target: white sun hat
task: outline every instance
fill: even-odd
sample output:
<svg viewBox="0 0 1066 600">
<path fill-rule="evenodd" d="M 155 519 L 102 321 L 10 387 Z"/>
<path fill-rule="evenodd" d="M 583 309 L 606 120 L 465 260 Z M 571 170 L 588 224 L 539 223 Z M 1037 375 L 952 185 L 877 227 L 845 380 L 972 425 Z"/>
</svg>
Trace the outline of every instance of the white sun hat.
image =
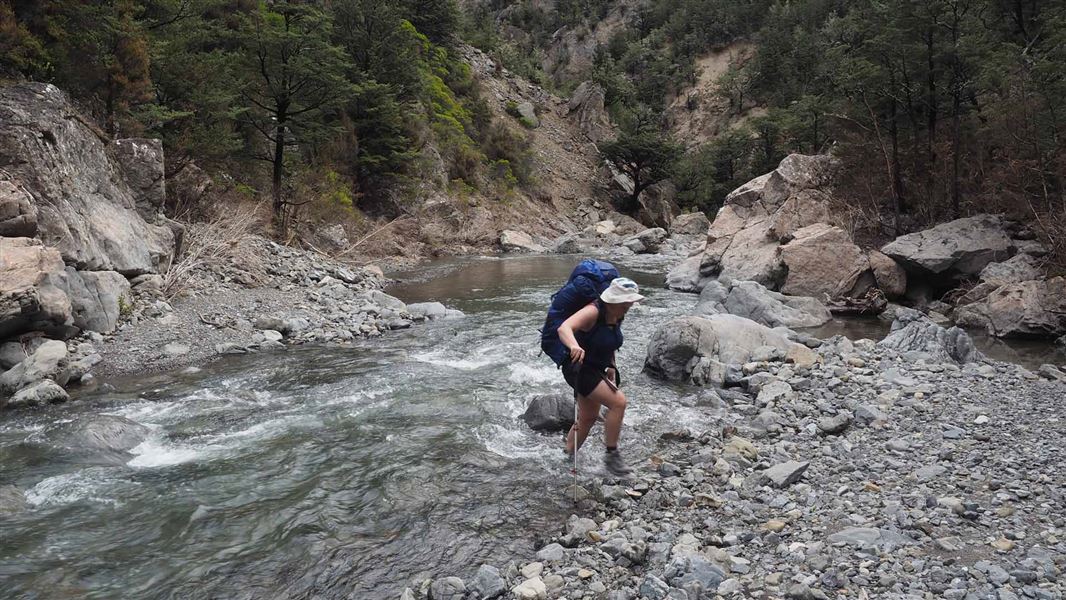
<svg viewBox="0 0 1066 600">
<path fill-rule="evenodd" d="M 632 280 L 624 277 L 620 277 L 613 280 L 608 288 L 603 291 L 599 298 L 605 303 L 614 304 L 638 302 L 646 298 L 639 293 L 639 286 Z"/>
</svg>

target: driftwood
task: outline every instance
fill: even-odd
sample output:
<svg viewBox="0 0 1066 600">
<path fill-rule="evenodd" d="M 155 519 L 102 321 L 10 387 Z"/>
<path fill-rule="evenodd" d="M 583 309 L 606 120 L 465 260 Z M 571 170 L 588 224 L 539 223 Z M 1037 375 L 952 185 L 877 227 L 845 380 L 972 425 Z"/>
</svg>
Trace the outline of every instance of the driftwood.
<svg viewBox="0 0 1066 600">
<path fill-rule="evenodd" d="M 886 309 L 888 302 L 881 290 L 876 288 L 871 288 L 867 293 L 858 298 L 846 297 L 834 300 L 829 300 L 826 304 L 832 314 L 844 316 L 876 316 Z"/>
</svg>

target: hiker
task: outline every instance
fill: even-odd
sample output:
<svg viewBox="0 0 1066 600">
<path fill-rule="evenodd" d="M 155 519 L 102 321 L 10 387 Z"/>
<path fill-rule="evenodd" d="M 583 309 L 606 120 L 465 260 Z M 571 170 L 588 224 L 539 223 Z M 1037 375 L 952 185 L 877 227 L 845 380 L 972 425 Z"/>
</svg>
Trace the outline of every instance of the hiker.
<svg viewBox="0 0 1066 600">
<path fill-rule="evenodd" d="M 618 450 L 618 443 L 626 406 L 626 397 L 619 387 L 620 380 L 614 354 L 623 344 L 621 324 L 630 307 L 643 298 L 636 283 L 627 278 L 614 278 L 597 300 L 580 309 L 562 323 L 558 329 L 558 338 L 570 353 L 562 368 L 565 380 L 574 390 L 579 416 L 566 438 L 566 453 L 571 456 L 584 442 L 598 417 L 601 405 L 608 408 L 604 424 L 606 449 L 605 462 L 608 471 L 619 477 L 630 473 Z"/>
</svg>

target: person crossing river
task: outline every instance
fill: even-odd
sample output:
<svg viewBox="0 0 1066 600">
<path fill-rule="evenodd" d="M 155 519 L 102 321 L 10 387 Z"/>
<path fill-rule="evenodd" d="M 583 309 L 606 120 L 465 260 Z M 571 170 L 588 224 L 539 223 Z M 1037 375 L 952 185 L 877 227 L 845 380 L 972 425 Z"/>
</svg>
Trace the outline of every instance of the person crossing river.
<svg viewBox="0 0 1066 600">
<path fill-rule="evenodd" d="M 601 405 L 608 408 L 603 424 L 606 448 L 605 465 L 613 475 L 624 476 L 632 472 L 617 450 L 627 402 L 624 394 L 619 388 L 620 380 L 614 354 L 623 345 L 622 321 L 633 304 L 644 299 L 636 283 L 630 279 L 620 277 L 614 279 L 595 301 L 580 309 L 562 323 L 557 330 L 559 339 L 569 352 L 566 362 L 561 366 L 565 380 L 574 390 L 579 416 L 567 436 L 565 450 L 570 455 L 582 446 L 598 417 Z"/>
</svg>

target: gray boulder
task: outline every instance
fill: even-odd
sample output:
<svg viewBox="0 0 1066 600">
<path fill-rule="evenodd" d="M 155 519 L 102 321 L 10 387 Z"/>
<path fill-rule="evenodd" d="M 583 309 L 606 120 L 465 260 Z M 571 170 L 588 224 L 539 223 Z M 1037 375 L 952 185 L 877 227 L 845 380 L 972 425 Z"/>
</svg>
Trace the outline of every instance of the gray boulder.
<svg viewBox="0 0 1066 600">
<path fill-rule="evenodd" d="M 109 333 L 115 330 L 122 315 L 123 308 L 129 306 L 130 283 L 123 275 L 114 271 L 76 271 L 68 266 L 66 279 L 67 291 L 71 303 L 75 325 L 81 329 L 103 333 Z"/>
<path fill-rule="evenodd" d="M 757 282 L 745 281 L 733 283 L 723 304 L 724 308 L 728 313 L 747 318 L 769 327 L 816 327 L 824 324 L 832 318 L 829 309 L 816 298 L 800 296 L 788 296 L 769 290 Z"/>
<path fill-rule="evenodd" d="M 575 402 L 572 396 L 561 394 L 537 395 L 531 400 L 526 410 L 521 417 L 530 428 L 537 431 L 547 432 L 566 431 L 574 424 Z"/>
<path fill-rule="evenodd" d="M 539 127 L 540 122 L 534 106 L 531 102 L 525 101 L 517 104 L 516 109 L 517 112 L 520 117 L 533 128 Z"/>
<path fill-rule="evenodd" d="M 32 444 L 38 445 L 52 452 L 60 453 L 69 459 L 78 462 L 111 464 L 128 462 L 130 456 L 129 451 L 145 441 L 150 432 L 148 427 L 119 416 L 101 414 L 82 417 L 72 421 L 53 425 L 28 440 Z"/>
<path fill-rule="evenodd" d="M 1035 280 L 1001 286 L 979 301 L 956 309 L 954 316 L 959 325 L 984 329 L 988 334 L 999 337 L 1048 338 L 1053 339 L 1066 334 L 1066 278 L 1057 277 L 1047 280 Z"/>
<path fill-rule="evenodd" d="M 45 379 L 52 379 L 61 385 L 67 383 L 63 373 L 68 353 L 66 343 L 55 340 L 49 340 L 36 349 L 33 354 L 19 364 L 0 375 L 0 395 L 5 393 L 9 394 L 37 383 Z"/>
<path fill-rule="evenodd" d="M 696 255 L 686 259 L 670 270 L 666 276 L 666 288 L 684 292 L 700 292 L 708 282 L 714 279 L 713 273 L 703 273 L 702 268 L 703 255 Z"/>
<path fill-rule="evenodd" d="M 499 236 L 499 245 L 504 252 L 517 253 L 543 253 L 547 251 L 545 247 L 534 241 L 532 237 L 527 233 L 513 230 L 502 230 Z"/>
<path fill-rule="evenodd" d="M 444 318 L 447 314 L 447 309 L 441 302 L 426 302 L 422 303 L 415 303 L 407 305 L 407 310 L 415 319 L 435 319 Z"/>
<path fill-rule="evenodd" d="M 890 333 L 878 343 L 879 347 L 895 350 L 904 355 L 911 354 L 942 362 L 967 363 L 984 358 L 977 350 L 971 338 L 961 329 L 957 327 L 945 328 L 935 323 L 918 311 L 901 307 L 896 312 L 896 318 L 891 327 Z"/>
<path fill-rule="evenodd" d="M 756 350 L 764 351 L 764 346 L 776 349 L 788 361 L 803 366 L 813 365 L 817 360 L 817 355 L 807 347 L 789 340 L 786 334 L 779 330 L 774 330 L 748 319 L 728 314 L 720 314 L 704 317 L 695 316 L 681 317 L 668 322 L 653 334 L 648 346 L 644 370 L 653 376 L 669 381 L 690 381 L 698 385 L 710 384 L 721 385 L 725 382 L 730 365 L 739 365 L 750 361 Z"/>
<path fill-rule="evenodd" d="M 605 89 L 599 84 L 592 81 L 584 81 L 576 88 L 567 105 L 567 116 L 572 119 L 576 119 L 580 130 L 591 142 L 598 142 L 608 139 L 612 136 L 612 128 L 605 107 Z"/>
<path fill-rule="evenodd" d="M 857 547 L 863 550 L 875 550 L 885 552 L 889 552 L 903 546 L 914 544 L 913 540 L 893 531 L 882 529 L 862 527 L 850 527 L 832 534 L 828 538 L 829 543 L 840 543 Z"/>
<path fill-rule="evenodd" d="M 655 253 L 659 251 L 667 236 L 666 231 L 659 227 L 646 230 L 623 239 L 621 244 L 636 253 Z"/>
<path fill-rule="evenodd" d="M 799 481 L 809 466 L 809 462 L 788 461 L 773 466 L 763 471 L 759 474 L 760 478 L 768 484 L 779 488 L 783 488 Z"/>
<path fill-rule="evenodd" d="M 30 192 L 37 214 L 37 237 L 60 252 L 65 263 L 81 270 L 111 270 L 130 276 L 166 270 L 173 258 L 176 241 L 170 222 L 157 214 L 148 222 L 137 209 L 157 201 L 157 197 L 145 198 L 144 191 L 131 188 L 110 147 L 81 119 L 67 97 L 54 85 L 39 83 L 19 83 L 0 87 L 0 160 L 15 184 Z"/>
<path fill-rule="evenodd" d="M 507 590 L 506 583 L 500 574 L 499 570 L 492 566 L 483 564 L 479 568 L 471 585 L 472 590 L 481 598 L 485 600 L 491 600 L 504 594 Z"/>
<path fill-rule="evenodd" d="M 49 379 L 46 379 L 19 390 L 7 401 L 6 408 L 14 408 L 64 402 L 69 400 L 69 396 L 63 388 Z M 3 407 L 1 399 L 0 407 Z"/>
<path fill-rule="evenodd" d="M 706 215 L 701 211 L 682 214 L 674 218 L 669 227 L 669 231 L 672 236 L 706 236 L 710 226 L 710 222 Z"/>
<path fill-rule="evenodd" d="M 855 289 L 862 275 L 871 269 L 867 257 L 844 230 L 823 223 L 819 223 L 798 229 L 789 243 L 780 247 L 780 256 L 786 272 L 781 290 L 788 295 L 807 296 L 832 299 L 842 296 L 859 296 L 867 290 Z"/>
<path fill-rule="evenodd" d="M 989 263 L 1006 260 L 1016 251 L 1015 243 L 1008 233 L 1002 218 L 992 215 L 982 214 L 945 223 L 927 230 L 902 236 L 882 248 L 881 252 L 900 263 L 909 271 L 924 275 L 944 274 L 950 276 L 979 274 Z"/>
<path fill-rule="evenodd" d="M 467 590 L 466 586 L 462 579 L 455 577 L 444 577 L 446 578 L 437 579 L 432 582 L 429 592 L 429 600 L 463 600 L 466 594 Z"/>
<path fill-rule="evenodd" d="M 907 278 L 906 271 L 897 262 L 880 252 L 872 249 L 867 255 L 870 266 L 877 285 L 888 299 L 900 298 L 907 292 Z"/>
<path fill-rule="evenodd" d="M 0 339 L 31 330 L 41 330 L 64 338 L 73 324 L 71 302 L 65 291 L 65 273 L 63 260 L 58 250 L 44 246 L 40 241 L 28 238 L 14 238 L 0 237 Z"/>
</svg>

